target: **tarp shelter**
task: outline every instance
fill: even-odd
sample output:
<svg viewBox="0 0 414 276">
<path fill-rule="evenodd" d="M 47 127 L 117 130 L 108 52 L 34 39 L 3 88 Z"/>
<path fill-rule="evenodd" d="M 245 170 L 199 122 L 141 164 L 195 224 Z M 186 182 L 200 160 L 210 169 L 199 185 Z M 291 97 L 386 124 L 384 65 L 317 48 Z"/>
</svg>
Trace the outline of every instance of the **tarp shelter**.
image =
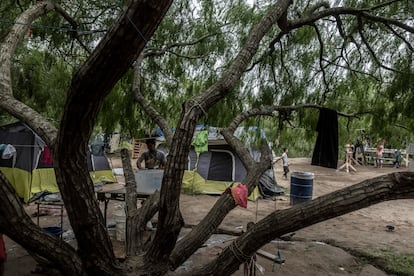
<svg viewBox="0 0 414 276">
<path fill-rule="evenodd" d="M 53 167 L 53 161 L 50 150 L 41 138 L 37 135 L 25 124 L 18 122 L 0 127 L 0 144 L 11 144 L 16 150 L 15 158 L 5 159 L 0 159 L 0 169 L 13 186 L 18 196 L 26 202 L 35 194 L 44 191 L 53 192 L 59 192 L 56 182 L 55 173 Z M 95 183 L 102 182 L 114 182 L 116 181 L 106 156 L 97 156 L 88 153 L 88 165 L 92 181 Z"/>
<path fill-rule="evenodd" d="M 228 187 L 236 182 L 243 183 L 247 173 L 243 164 L 233 149 L 227 143 L 222 135 L 218 132 L 218 128 L 212 127 L 205 128 L 202 126 L 197 126 L 192 146 L 189 154 L 187 167 L 183 179 L 182 188 L 184 192 L 192 194 L 221 194 Z M 265 198 L 284 193 L 283 188 L 277 186 L 274 175 L 273 167 L 269 163 L 269 169 L 264 173 L 260 179 L 257 187 L 251 194 L 249 200 L 255 200 L 261 195 Z M 235 136 L 241 138 L 244 142 L 253 158 L 257 161 L 260 159 L 260 151 L 253 146 L 256 134 L 258 134 L 266 140 L 265 132 L 255 127 L 244 128 L 240 127 L 235 131 Z M 205 140 L 204 145 L 200 140 L 200 135 L 204 136 L 201 140 Z"/>
</svg>

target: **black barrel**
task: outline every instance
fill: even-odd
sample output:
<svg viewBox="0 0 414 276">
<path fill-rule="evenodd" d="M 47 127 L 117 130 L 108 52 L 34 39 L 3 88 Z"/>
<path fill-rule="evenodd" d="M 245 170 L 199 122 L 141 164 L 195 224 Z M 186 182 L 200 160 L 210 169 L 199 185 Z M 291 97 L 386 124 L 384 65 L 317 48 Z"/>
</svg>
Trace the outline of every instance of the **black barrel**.
<svg viewBox="0 0 414 276">
<path fill-rule="evenodd" d="M 291 174 L 290 193 L 290 205 L 294 205 L 300 203 L 309 201 L 312 199 L 313 189 L 313 184 L 314 174 L 309 172 L 292 172 Z"/>
</svg>

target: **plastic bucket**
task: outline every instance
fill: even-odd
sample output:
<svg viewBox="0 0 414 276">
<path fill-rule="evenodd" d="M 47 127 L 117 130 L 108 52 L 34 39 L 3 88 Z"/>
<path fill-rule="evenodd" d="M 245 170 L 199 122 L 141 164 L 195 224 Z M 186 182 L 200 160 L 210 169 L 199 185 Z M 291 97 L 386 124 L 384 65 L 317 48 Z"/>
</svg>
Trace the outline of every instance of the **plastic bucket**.
<svg viewBox="0 0 414 276">
<path fill-rule="evenodd" d="M 292 172 L 291 174 L 290 193 L 290 205 L 294 205 L 300 203 L 306 202 L 311 200 L 312 199 L 313 189 L 313 184 L 314 174 L 309 172 Z"/>
</svg>

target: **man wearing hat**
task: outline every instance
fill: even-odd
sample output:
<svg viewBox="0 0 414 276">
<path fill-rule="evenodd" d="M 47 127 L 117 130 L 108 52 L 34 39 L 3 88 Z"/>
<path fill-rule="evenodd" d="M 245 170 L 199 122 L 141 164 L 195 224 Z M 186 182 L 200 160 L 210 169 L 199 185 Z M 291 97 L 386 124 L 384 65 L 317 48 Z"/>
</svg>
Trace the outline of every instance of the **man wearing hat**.
<svg viewBox="0 0 414 276">
<path fill-rule="evenodd" d="M 155 143 L 155 139 L 147 139 L 146 142 L 148 149 L 148 151 L 142 153 L 138 159 L 136 164 L 138 169 L 143 169 L 141 165 L 142 161 L 145 161 L 145 168 L 148 169 L 161 169 L 165 167 L 166 162 L 166 158 L 163 152 L 157 150 L 156 147 Z"/>
</svg>

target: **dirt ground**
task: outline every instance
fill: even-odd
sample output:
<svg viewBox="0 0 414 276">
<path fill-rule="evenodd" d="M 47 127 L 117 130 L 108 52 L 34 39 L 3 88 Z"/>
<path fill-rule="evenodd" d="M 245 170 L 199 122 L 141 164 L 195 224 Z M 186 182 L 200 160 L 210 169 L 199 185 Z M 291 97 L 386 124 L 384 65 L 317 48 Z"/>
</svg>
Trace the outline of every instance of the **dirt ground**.
<svg viewBox="0 0 414 276">
<path fill-rule="evenodd" d="M 276 240 L 264 246 L 257 255 L 256 264 L 257 270 L 256 275 L 367 275 L 388 275 L 382 270 L 381 263 L 370 258 L 361 259 L 360 256 L 372 256 L 378 253 L 388 253 L 393 254 L 414 252 L 414 200 L 399 200 L 382 203 L 308 227 L 294 233 L 291 241 Z M 333 191 L 379 175 L 406 169 L 387 167 L 379 169 L 369 166 L 356 166 L 357 172 L 347 172 L 310 165 L 310 159 L 302 158 L 290 158 L 290 172 L 314 172 L 313 193 L 314 198 Z M 249 201 L 247 209 L 237 207 L 227 216 L 220 227 L 235 231 L 245 229 L 248 222 L 256 222 L 275 210 L 289 208 L 289 191 L 290 181 L 282 179 L 282 169 L 279 162 L 275 168 L 277 183 L 287 189 L 286 194 L 278 197 L 274 201 L 261 199 L 255 202 Z M 36 263 L 23 248 L 6 237 L 8 260 L 5 271 L 5 276 L 30 275 L 42 275 L 34 272 L 36 268 Z M 202 195 L 182 195 L 180 205 L 186 224 L 196 224 L 208 211 L 218 198 L 216 196 Z M 215 235 L 184 264 L 177 272 L 184 271 L 214 258 L 235 237 L 223 235 Z M 58 225 L 60 220 L 60 210 L 53 210 L 38 219 L 42 227 Z M 123 209 L 123 201 L 110 201 L 108 208 L 108 224 L 114 224 L 115 215 Z M 123 257 L 123 243 L 116 240 L 115 230 L 111 230 L 116 256 Z M 64 239 L 69 242 L 74 242 L 66 214 L 64 212 Z M 104 185 L 103 190 L 112 190 L 123 186 L 123 176 L 117 176 L 118 183 Z M 121 168 L 120 159 L 114 158 L 110 160 L 113 168 Z M 284 260 L 283 264 L 275 264 L 271 259 L 278 254 Z M 37 210 L 35 205 L 30 205 L 25 208 L 30 215 L 34 214 Z M 244 275 L 244 264 L 234 275 Z M 394 231 L 388 231 L 387 225 L 394 226 Z M 263 252 L 272 257 L 262 257 Z M 32 218 L 37 223 L 37 217 Z"/>
</svg>

